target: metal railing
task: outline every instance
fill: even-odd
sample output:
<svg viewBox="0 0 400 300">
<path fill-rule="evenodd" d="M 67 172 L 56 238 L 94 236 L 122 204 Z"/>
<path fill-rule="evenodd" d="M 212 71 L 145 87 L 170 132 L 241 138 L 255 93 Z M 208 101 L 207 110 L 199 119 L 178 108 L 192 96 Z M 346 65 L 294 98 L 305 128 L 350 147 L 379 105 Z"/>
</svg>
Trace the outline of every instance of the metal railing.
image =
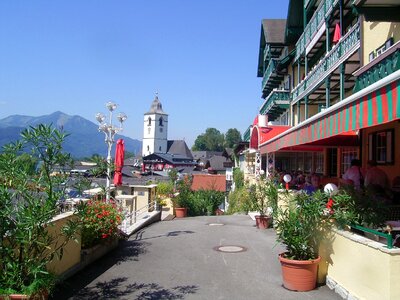
<svg viewBox="0 0 400 300">
<path fill-rule="evenodd" d="M 137 206 L 137 201 L 134 201 L 132 209 L 125 210 L 124 217 L 124 218 L 121 223 L 120 228 L 123 232 L 126 232 L 129 227 L 133 225 L 140 220 L 145 218 L 148 213 L 154 211 L 158 209 L 157 202 L 153 201 L 146 205 L 138 209 Z"/>
<path fill-rule="evenodd" d="M 393 248 L 393 244 L 394 242 L 391 233 L 384 233 L 384 232 L 368 228 L 358 225 L 351 225 L 351 227 L 357 230 L 375 235 L 381 237 L 385 238 L 387 242 L 386 241 L 386 245 L 388 249 L 392 249 Z"/>
</svg>

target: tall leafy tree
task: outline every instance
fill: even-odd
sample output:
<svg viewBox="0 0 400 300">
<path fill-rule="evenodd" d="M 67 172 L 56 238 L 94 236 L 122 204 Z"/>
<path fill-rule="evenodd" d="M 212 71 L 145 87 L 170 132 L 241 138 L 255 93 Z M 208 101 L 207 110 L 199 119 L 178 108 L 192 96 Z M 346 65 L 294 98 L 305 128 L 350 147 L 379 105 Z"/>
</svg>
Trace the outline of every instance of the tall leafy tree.
<svg viewBox="0 0 400 300">
<path fill-rule="evenodd" d="M 229 128 L 225 135 L 225 146 L 228 148 L 232 148 L 236 145 L 242 140 L 241 135 L 241 133 L 235 128 Z"/>
<path fill-rule="evenodd" d="M 192 150 L 197 151 L 223 151 L 224 147 L 224 134 L 223 134 L 218 130 L 214 128 L 207 128 L 205 133 L 202 134 L 197 137 L 192 148 Z"/>
</svg>

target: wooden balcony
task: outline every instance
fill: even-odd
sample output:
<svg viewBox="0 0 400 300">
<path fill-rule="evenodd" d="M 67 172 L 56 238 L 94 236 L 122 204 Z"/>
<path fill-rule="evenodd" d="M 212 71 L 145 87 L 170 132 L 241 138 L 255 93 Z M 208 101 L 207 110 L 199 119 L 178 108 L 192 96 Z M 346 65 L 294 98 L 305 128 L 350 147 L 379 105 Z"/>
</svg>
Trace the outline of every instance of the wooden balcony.
<svg viewBox="0 0 400 300">
<path fill-rule="evenodd" d="M 303 55 L 306 50 L 310 48 L 309 45 L 315 40 L 315 36 L 320 33 L 319 28 L 321 28 L 323 23 L 325 22 L 325 18 L 329 16 L 334 8 L 339 2 L 339 0 L 326 0 L 321 2 L 319 6 L 313 16 L 308 23 L 303 33 L 298 40 L 296 44 L 296 52 L 295 59 L 296 61 Z"/>
<path fill-rule="evenodd" d="M 398 42 L 391 47 L 385 52 L 360 69 L 353 74 L 357 77 L 356 83 L 354 87 L 354 93 L 361 90 L 400 69 L 400 42 Z"/>
<path fill-rule="evenodd" d="M 291 93 L 287 90 L 278 90 L 274 89 L 265 100 L 260 109 L 260 114 L 268 115 L 268 120 L 273 121 L 278 117 L 289 107 Z"/>
<path fill-rule="evenodd" d="M 323 82 L 327 76 L 331 74 L 344 62 L 360 47 L 360 24 L 356 23 L 343 37 L 314 67 L 307 75 L 292 91 L 292 103 L 295 103 L 309 94 Z"/>
</svg>

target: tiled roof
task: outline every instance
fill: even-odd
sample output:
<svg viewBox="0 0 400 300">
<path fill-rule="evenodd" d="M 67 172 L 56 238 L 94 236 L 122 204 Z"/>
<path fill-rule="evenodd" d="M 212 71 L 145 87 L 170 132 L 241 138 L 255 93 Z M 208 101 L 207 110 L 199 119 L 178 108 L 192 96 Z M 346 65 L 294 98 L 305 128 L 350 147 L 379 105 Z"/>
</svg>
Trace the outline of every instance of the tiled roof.
<svg viewBox="0 0 400 300">
<path fill-rule="evenodd" d="M 224 167 L 224 163 L 228 161 L 231 161 L 226 158 L 226 157 L 219 155 L 214 155 L 214 156 L 210 158 L 206 167 L 210 167 L 211 169 L 215 171 L 222 170 L 226 170 L 226 167 Z"/>
<path fill-rule="evenodd" d="M 169 140 L 167 146 L 167 153 L 170 154 L 183 156 L 188 158 L 193 159 L 193 158 L 192 154 L 184 140 Z"/>
<path fill-rule="evenodd" d="M 201 174 L 194 174 L 193 177 L 191 189 L 195 191 L 200 190 L 212 190 L 225 192 L 226 190 L 226 179 L 225 175 L 221 175 Z"/>
</svg>

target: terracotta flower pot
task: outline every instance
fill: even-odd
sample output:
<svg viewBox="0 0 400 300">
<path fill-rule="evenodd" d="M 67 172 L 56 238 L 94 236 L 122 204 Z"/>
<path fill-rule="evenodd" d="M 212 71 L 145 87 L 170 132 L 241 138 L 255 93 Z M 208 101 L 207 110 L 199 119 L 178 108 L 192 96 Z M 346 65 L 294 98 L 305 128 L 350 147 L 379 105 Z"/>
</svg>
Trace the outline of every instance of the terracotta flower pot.
<svg viewBox="0 0 400 300">
<path fill-rule="evenodd" d="M 267 216 L 264 216 L 259 215 L 255 216 L 256 223 L 256 227 L 260 229 L 267 229 L 270 225 L 272 218 Z"/>
<path fill-rule="evenodd" d="M 44 290 L 40 292 L 30 296 L 22 294 L 13 294 L 9 295 L 7 299 L 14 300 L 47 300 L 49 297 L 48 291 L 46 290 Z"/>
<path fill-rule="evenodd" d="M 285 258 L 284 255 L 286 253 L 281 253 L 279 256 L 280 263 L 281 263 L 283 282 L 284 287 L 290 290 L 297 291 L 309 291 L 315 289 L 317 280 L 317 276 L 318 264 L 321 259 L 321 257 L 311 260 L 293 260 Z"/>
<path fill-rule="evenodd" d="M 183 208 L 177 207 L 179 208 L 175 208 L 175 214 L 176 218 L 183 218 L 187 216 L 187 208 Z"/>
</svg>

